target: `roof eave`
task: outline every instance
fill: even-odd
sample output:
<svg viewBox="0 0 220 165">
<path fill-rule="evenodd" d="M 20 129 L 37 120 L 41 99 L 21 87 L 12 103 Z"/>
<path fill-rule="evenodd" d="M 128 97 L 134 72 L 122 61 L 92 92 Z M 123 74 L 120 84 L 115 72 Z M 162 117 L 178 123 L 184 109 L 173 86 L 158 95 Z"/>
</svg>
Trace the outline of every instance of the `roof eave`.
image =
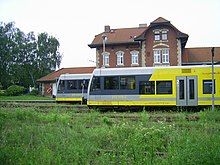
<svg viewBox="0 0 220 165">
<path fill-rule="evenodd" d="M 104 44 L 107 46 L 111 46 L 124 45 L 137 45 L 140 43 L 137 41 L 132 41 L 128 42 L 114 42 L 108 43 L 110 42 Z M 104 46 L 103 45 L 103 44 L 98 43 L 100 44 L 91 44 L 87 45 L 91 48 L 95 48 Z"/>
<path fill-rule="evenodd" d="M 40 83 L 41 82 L 56 82 L 57 78 L 53 79 L 43 80 L 38 79 L 36 82 Z"/>
</svg>

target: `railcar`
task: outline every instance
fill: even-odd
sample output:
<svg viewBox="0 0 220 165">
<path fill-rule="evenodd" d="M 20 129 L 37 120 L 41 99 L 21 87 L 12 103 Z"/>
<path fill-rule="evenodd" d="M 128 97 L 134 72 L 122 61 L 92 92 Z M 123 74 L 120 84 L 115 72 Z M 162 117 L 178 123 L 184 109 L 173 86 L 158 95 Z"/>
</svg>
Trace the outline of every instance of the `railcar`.
<svg viewBox="0 0 220 165">
<path fill-rule="evenodd" d="M 89 84 L 88 91 L 87 105 L 90 107 L 103 107 L 110 106 L 114 107 L 127 106 L 203 106 L 212 105 L 212 67 L 208 65 L 200 66 L 181 66 L 159 67 L 141 67 L 119 68 L 107 68 L 95 69 L 92 74 Z M 220 105 L 220 65 L 214 67 L 214 101 L 215 105 Z"/>
<path fill-rule="evenodd" d="M 87 99 L 87 91 L 88 85 L 91 75 L 92 74 L 61 74 L 59 78 L 57 83 L 57 87 L 56 102 L 85 102 Z"/>
</svg>

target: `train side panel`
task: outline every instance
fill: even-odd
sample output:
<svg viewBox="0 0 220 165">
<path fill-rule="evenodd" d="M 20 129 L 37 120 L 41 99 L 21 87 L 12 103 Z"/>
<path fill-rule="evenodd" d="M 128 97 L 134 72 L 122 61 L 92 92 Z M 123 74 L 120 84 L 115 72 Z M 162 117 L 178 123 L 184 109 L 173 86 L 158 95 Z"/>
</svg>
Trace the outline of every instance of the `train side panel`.
<svg viewBox="0 0 220 165">
<path fill-rule="evenodd" d="M 135 76 L 135 88 L 127 90 L 121 88 L 121 84 L 123 79 L 130 79 L 122 73 L 112 75 L 108 74 L 107 77 L 104 73 L 101 75 L 93 75 L 93 77 L 100 77 L 100 88 L 94 90 L 90 87 L 87 104 L 90 106 L 188 106 L 207 105 L 211 105 L 211 95 L 210 91 L 211 85 L 210 83 L 211 79 L 211 67 L 180 67 L 158 68 L 151 68 L 151 74 L 137 74 L 130 72 L 130 76 Z M 220 105 L 220 70 L 219 66 L 215 68 L 215 105 Z M 106 82 L 110 82 L 114 85 L 113 80 L 117 80 L 119 87 L 112 89 L 105 89 Z M 129 81 L 124 83 L 130 83 Z M 149 68 L 145 68 L 146 70 Z"/>
</svg>

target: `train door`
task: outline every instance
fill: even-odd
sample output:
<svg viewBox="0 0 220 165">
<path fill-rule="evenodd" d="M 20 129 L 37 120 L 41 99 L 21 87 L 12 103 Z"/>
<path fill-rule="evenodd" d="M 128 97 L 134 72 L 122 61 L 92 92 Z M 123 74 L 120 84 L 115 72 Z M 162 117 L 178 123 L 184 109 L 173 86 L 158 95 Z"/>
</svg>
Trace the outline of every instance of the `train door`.
<svg viewBox="0 0 220 165">
<path fill-rule="evenodd" d="M 176 102 L 177 106 L 197 106 L 198 104 L 198 95 L 197 76 L 177 76 L 176 79 L 177 92 L 176 99 L 177 99 Z"/>
</svg>

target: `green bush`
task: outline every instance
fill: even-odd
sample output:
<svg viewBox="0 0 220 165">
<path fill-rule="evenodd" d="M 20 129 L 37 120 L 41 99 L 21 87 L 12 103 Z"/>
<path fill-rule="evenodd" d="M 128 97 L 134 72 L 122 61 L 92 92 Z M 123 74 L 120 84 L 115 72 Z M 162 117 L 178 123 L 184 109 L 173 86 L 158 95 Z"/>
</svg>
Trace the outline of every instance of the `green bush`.
<svg viewBox="0 0 220 165">
<path fill-rule="evenodd" d="M 11 96 L 17 96 L 23 94 L 24 94 L 25 88 L 21 86 L 15 85 L 11 85 L 13 86 L 8 87 L 6 91 L 6 95 Z"/>
<path fill-rule="evenodd" d="M 38 94 L 38 90 L 37 89 L 33 89 L 30 93 L 30 95 L 37 96 Z"/>
<path fill-rule="evenodd" d="M 5 92 L 6 94 L 5 90 L 0 90 L 0 96 L 5 96 Z"/>
</svg>

